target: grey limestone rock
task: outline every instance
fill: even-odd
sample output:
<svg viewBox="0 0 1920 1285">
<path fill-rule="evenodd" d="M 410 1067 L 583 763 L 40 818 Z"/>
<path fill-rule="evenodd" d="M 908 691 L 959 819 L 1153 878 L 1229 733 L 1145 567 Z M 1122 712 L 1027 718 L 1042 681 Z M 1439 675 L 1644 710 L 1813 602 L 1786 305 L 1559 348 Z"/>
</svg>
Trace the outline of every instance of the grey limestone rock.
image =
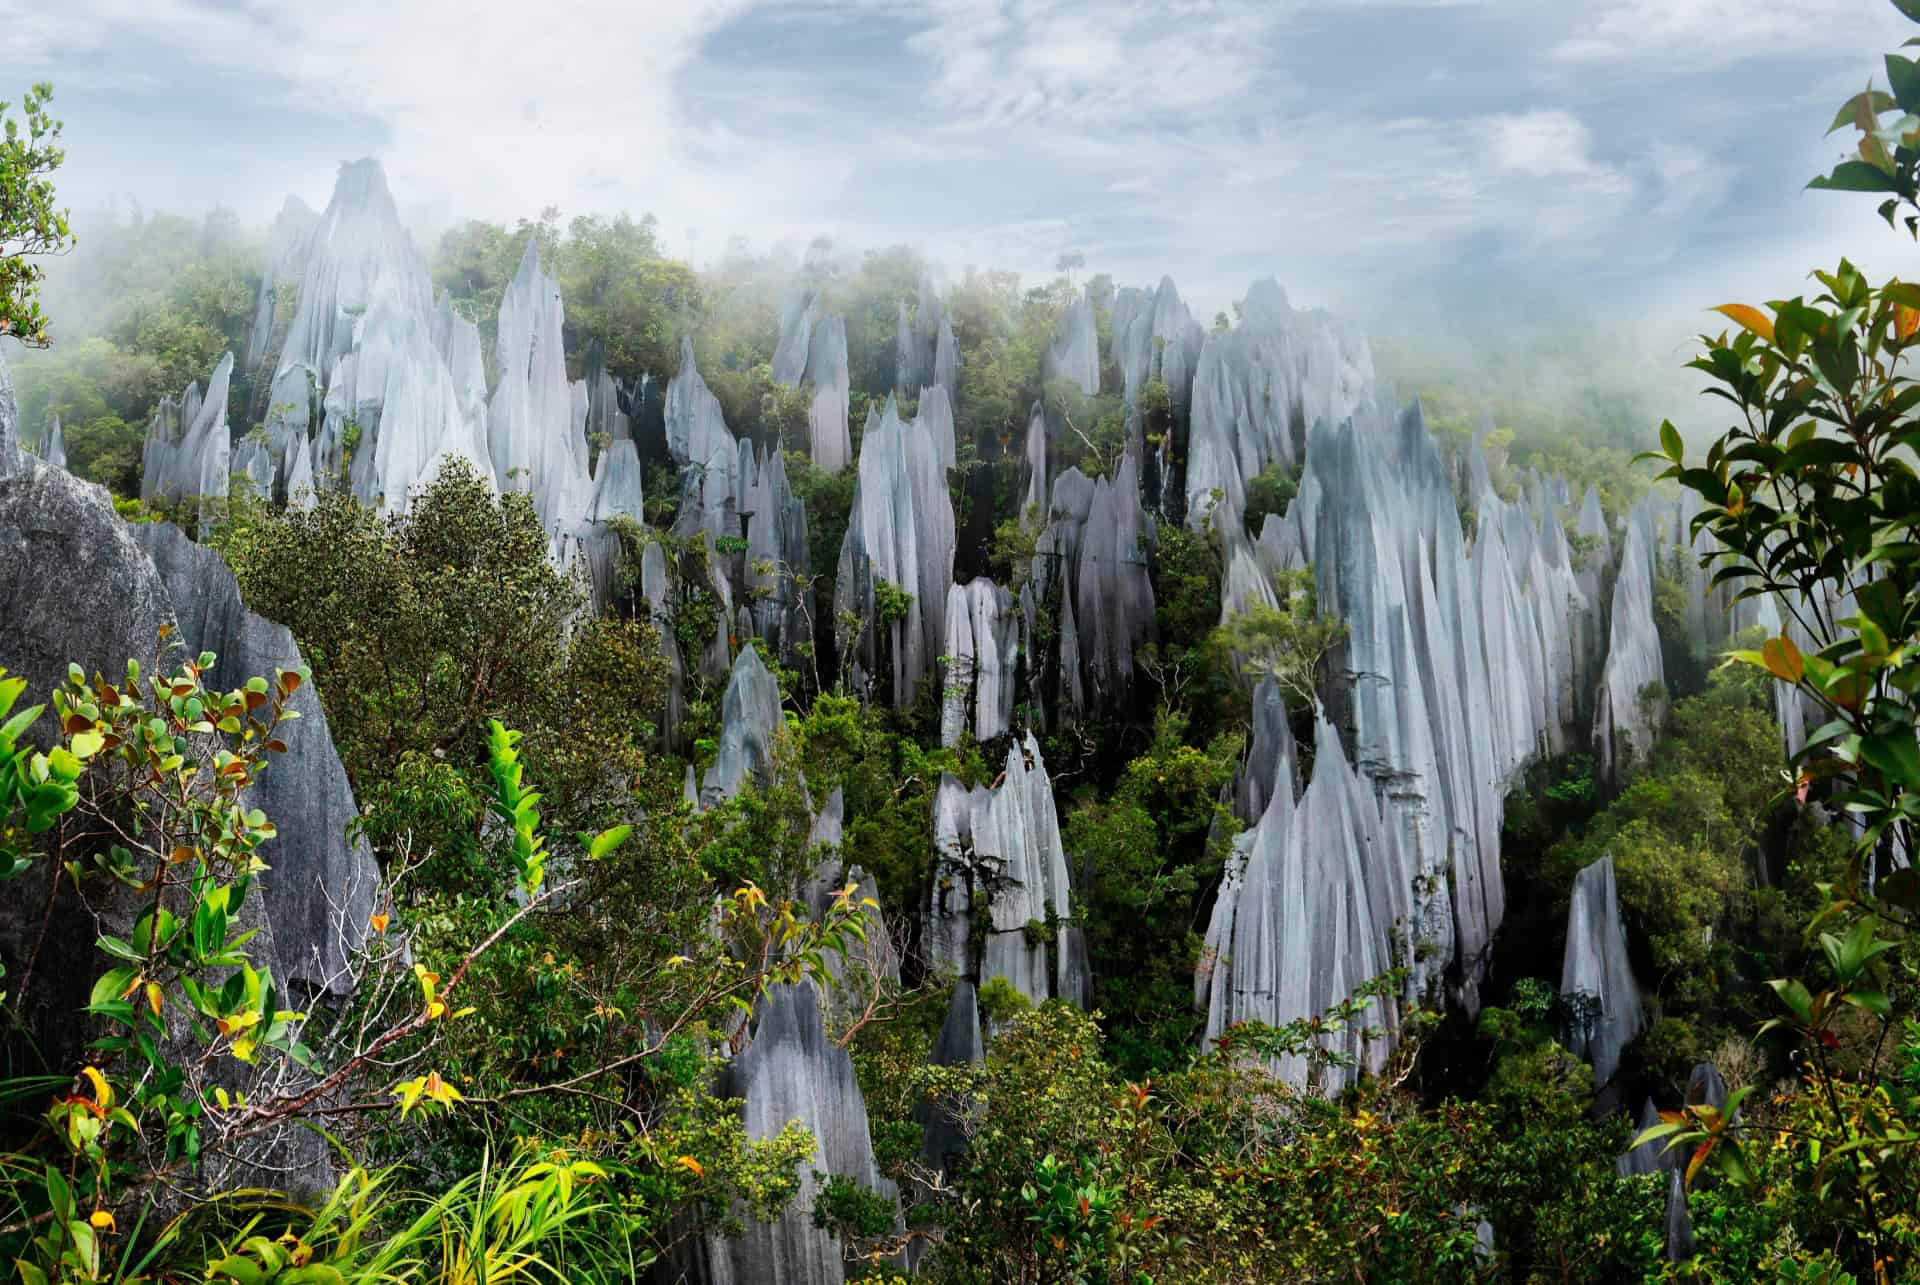
<svg viewBox="0 0 1920 1285">
<path fill-rule="evenodd" d="M 698 372 L 691 337 L 683 338 L 680 369 L 669 383 L 665 397 L 664 416 L 668 451 L 681 474 L 682 500 L 673 531 L 682 536 L 703 532 L 713 538 L 740 535 L 737 509 L 739 448 L 724 419 L 720 404 Z"/>
<path fill-rule="evenodd" d="M 1031 733 L 1009 747 L 1004 771 L 995 786 L 966 789 L 951 774 L 943 777 L 935 797 L 934 826 L 937 857 L 926 939 L 930 966 L 958 977 L 984 981 L 1001 976 L 1036 1003 L 1055 997 L 1084 1005 L 1091 991 L 1081 932 L 1068 921 L 1072 912 L 1070 879 L 1049 779 L 1037 740 Z M 970 928 L 975 916 L 985 913 L 989 919 L 983 955 L 974 959 Z M 1035 922 L 1052 926 L 1051 940 L 1030 939 L 1028 925 Z"/>
<path fill-rule="evenodd" d="M 1650 752 L 1664 715 L 1665 677 L 1659 634 L 1653 618 L 1654 560 L 1656 547 L 1654 503 L 1651 495 L 1637 505 L 1628 522 L 1619 571 L 1614 586 L 1609 644 L 1596 701 L 1592 741 L 1597 766 L 1604 780 L 1615 783 L 1623 780 L 1632 765 Z"/>
<path fill-rule="evenodd" d="M 1596 1082 L 1604 1086 L 1613 1078 L 1622 1050 L 1645 1029 L 1646 1015 L 1630 963 L 1624 927 L 1620 915 L 1611 855 L 1584 868 L 1577 876 L 1570 903 L 1560 991 L 1563 1001 L 1575 1002 L 1581 1011 L 1566 1033 L 1566 1047 L 1592 1063 Z"/>
<path fill-rule="evenodd" d="M 310 993 L 344 997 L 351 989 L 345 974 L 349 954 L 363 942 L 379 874 L 369 847 L 349 832 L 359 813 L 314 686 L 307 684 L 289 705 L 302 716 L 283 736 L 289 751 L 270 760 L 251 792 L 252 801 L 273 819 L 280 835 L 261 850 L 274 872 L 264 887 L 269 919 L 265 935 L 278 966 L 275 975 L 304 985 Z M 209 650 L 218 656 L 208 684 L 227 691 L 255 676 L 267 677 L 303 663 L 289 630 L 248 611 L 224 558 L 167 523 L 142 523 L 130 528 L 156 569 L 174 609 L 179 642 L 189 655 Z"/>
<path fill-rule="evenodd" d="M 1132 680 L 1135 650 L 1154 636 L 1155 604 L 1147 557 L 1151 525 L 1141 504 L 1135 456 L 1124 454 L 1113 478 L 1101 477 L 1094 484 L 1080 540 L 1075 579 L 1075 619 L 1088 699 L 1105 709 Z"/>
<path fill-rule="evenodd" d="M 949 589 L 946 614 L 945 674 L 941 731 L 942 745 L 954 746 L 968 731 L 981 743 L 1004 734 L 1011 728 L 1018 643 L 1013 597 L 1006 589 L 983 577 Z"/>
<path fill-rule="evenodd" d="M 277 362 L 297 308 L 298 293 L 306 271 L 313 231 L 320 217 L 296 196 L 288 196 L 270 228 L 262 253 L 260 282 L 243 368 L 254 377 L 250 422 L 258 422 L 265 413 L 272 380 L 258 377 L 259 372 L 271 373 L 268 362 Z"/>
<path fill-rule="evenodd" d="M 826 1038 L 818 992 L 810 982 L 773 988 L 758 1004 L 748 1047 L 731 1060 L 723 1076 L 722 1091 L 743 1101 L 747 1135 L 756 1140 L 769 1139 L 796 1120 L 815 1137 L 815 1155 L 800 1165 L 801 1189 L 780 1220 L 767 1224 L 748 1218 L 744 1235 L 735 1240 L 707 1239 L 707 1278 L 716 1282 L 781 1282 L 785 1285 L 838 1285 L 846 1279 L 838 1238 L 815 1225 L 810 1214 L 818 1184 L 815 1173 L 846 1178 L 893 1199 L 894 1185 L 878 1171 L 865 1107 L 850 1055 Z"/>
<path fill-rule="evenodd" d="M 593 500 L 585 427 L 590 398 L 568 380 L 564 348 L 564 310 L 557 283 L 540 269 L 535 239 L 530 237 L 519 267 L 501 300 L 496 348 L 498 376 L 488 410 L 487 443 L 496 480 L 503 491 L 530 492 L 549 537 L 562 538 L 576 533 Z"/>
<path fill-rule="evenodd" d="M 955 984 L 949 1009 L 928 1064 L 935 1066 L 964 1066 L 984 1063 L 985 1053 L 976 990 L 972 982 L 960 978 Z M 944 1171 L 965 1149 L 967 1138 L 965 1108 L 951 1102 L 924 1102 L 915 1107 L 914 1118 L 923 1128 L 922 1161 L 931 1168 Z"/>
<path fill-rule="evenodd" d="M 1278 285 L 1269 279 L 1254 283 L 1241 306 L 1239 324 L 1232 330 L 1206 336 L 1194 367 L 1186 482 L 1186 523 L 1197 530 L 1204 526 L 1217 490 L 1235 514 L 1244 511 L 1247 484 L 1271 466 L 1292 467 L 1299 463 L 1299 441 L 1314 424 L 1339 425 L 1376 401 L 1372 356 L 1364 338 L 1320 311 L 1295 312 Z"/>
<path fill-rule="evenodd" d="M 772 781 L 775 732 L 782 726 L 781 700 L 777 682 L 765 667 L 756 648 L 744 645 L 735 661 L 723 701 L 721 730 L 715 760 L 702 781 L 699 800 L 704 809 L 735 796 L 750 777 L 762 788 Z"/>
<path fill-rule="evenodd" d="M 1696 1246 L 1687 1201 L 1687 1196 L 1680 1169 L 1676 1167 L 1669 1174 L 1664 1230 L 1665 1249 L 1668 1261 L 1677 1263 L 1691 1259 L 1695 1255 Z"/>
<path fill-rule="evenodd" d="M 892 660 L 890 699 L 898 709 L 910 705 L 946 640 L 946 604 L 952 581 L 955 534 L 953 509 L 938 445 L 919 423 L 904 424 L 891 397 L 882 416 L 863 436 L 852 512 L 840 552 L 833 599 L 835 619 L 850 611 L 864 623 L 853 657 L 871 674 L 880 671 L 883 654 Z M 884 584 L 910 596 L 902 616 L 882 620 L 880 587 Z"/>
<path fill-rule="evenodd" d="M 1047 380 L 1065 379 L 1071 382 L 1089 397 L 1098 393 L 1100 371 L 1097 335 L 1093 305 L 1084 290 L 1065 310 L 1056 327 L 1054 337 L 1044 360 L 1043 373 Z"/>
</svg>

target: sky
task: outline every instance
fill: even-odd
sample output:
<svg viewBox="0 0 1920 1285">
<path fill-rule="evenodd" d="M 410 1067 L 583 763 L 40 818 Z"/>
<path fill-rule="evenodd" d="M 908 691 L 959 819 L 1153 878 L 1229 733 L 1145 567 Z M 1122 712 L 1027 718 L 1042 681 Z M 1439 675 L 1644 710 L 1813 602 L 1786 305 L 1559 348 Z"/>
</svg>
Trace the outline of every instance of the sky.
<svg viewBox="0 0 1920 1285">
<path fill-rule="evenodd" d="M 1713 303 L 1798 294 L 1808 270 L 1848 252 L 1873 271 L 1902 272 L 1920 252 L 1875 219 L 1871 199 L 1801 190 L 1849 144 L 1823 127 L 1913 29 L 1885 0 L 654 0 L 500 5 L 487 0 L 0 0 L 1 93 L 52 80 L 69 154 L 59 190 L 78 215 L 109 204 L 194 213 L 222 203 L 262 226 L 290 192 L 323 207 L 339 162 L 368 154 L 382 159 L 403 212 L 424 240 L 457 218 L 652 211 L 670 248 L 705 263 L 739 235 L 760 248 L 829 236 L 845 248 L 912 242 L 954 274 L 971 265 L 1010 267 L 1039 278 L 1068 250 L 1125 285 L 1172 275 L 1204 318 L 1270 274 L 1296 299 L 1448 343 L 1478 345 L 1514 326 L 1611 332 L 1677 355 Z"/>
</svg>

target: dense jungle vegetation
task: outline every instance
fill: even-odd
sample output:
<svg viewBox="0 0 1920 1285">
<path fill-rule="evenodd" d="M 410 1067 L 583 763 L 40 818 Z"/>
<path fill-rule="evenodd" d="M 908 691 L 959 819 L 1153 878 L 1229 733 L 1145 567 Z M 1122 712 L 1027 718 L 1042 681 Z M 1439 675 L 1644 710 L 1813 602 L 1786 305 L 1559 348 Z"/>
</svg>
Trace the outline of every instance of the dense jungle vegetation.
<svg viewBox="0 0 1920 1285">
<path fill-rule="evenodd" d="M 1920 997 L 1910 936 L 1920 882 L 1905 865 L 1920 807 L 1913 701 L 1920 690 L 1920 482 L 1913 473 L 1920 285 L 1870 281 L 1843 262 L 1806 298 L 1724 310 L 1734 330 L 1703 338 L 1697 369 L 1723 395 L 1727 430 L 1702 452 L 1627 393 L 1595 388 L 1552 405 L 1425 376 L 1413 387 L 1445 447 L 1482 430 L 1496 486 L 1514 494 L 1529 467 L 1597 487 L 1612 520 L 1651 486 L 1691 491 L 1737 585 L 1812 604 L 1848 592 L 1851 615 L 1810 607 L 1815 650 L 1750 632 L 1719 655 L 1691 655 L 1667 568 L 1655 592 L 1674 696 L 1651 760 L 1610 792 L 1581 752 L 1537 763 L 1509 795 L 1502 846 L 1508 910 L 1479 1015 L 1412 1013 L 1386 1070 L 1332 1099 L 1283 1084 L 1247 1053 L 1269 1039 L 1310 1046 L 1349 1014 L 1202 1046 L 1192 978 L 1236 819 L 1219 803 L 1246 746 L 1250 708 L 1221 631 L 1219 537 L 1163 528 L 1152 564 L 1158 642 L 1123 708 L 1043 737 L 1095 985 L 1088 1011 L 984 986 L 985 1062 L 929 1068 L 953 981 L 925 968 L 916 935 L 933 868 L 932 796 L 943 771 L 986 785 L 1005 746 L 940 747 L 933 696 L 903 711 L 862 707 L 817 665 L 777 670 L 785 724 L 780 781 L 701 812 L 681 792 L 715 757 L 723 691 L 690 673 L 683 751 L 660 738 L 667 674 L 655 626 L 632 606 L 574 624 L 582 591 L 553 568 L 533 505 L 452 469 L 396 519 L 329 492 L 310 512 L 236 501 L 210 536 L 255 611 L 290 627 L 310 668 L 216 692 L 193 656 L 163 674 L 81 675 L 57 694 L 0 675 L 0 880 L 49 869 L 144 890 L 132 856 L 200 869 L 193 922 L 146 914 L 129 938 L 102 937 L 87 1067 L 36 1065 L 16 1041 L 0 1087 L 0 1257 L 21 1282 L 628 1281 L 698 1234 L 774 1218 L 796 1198 L 813 1145 L 801 1126 L 753 1137 L 715 1075 L 762 990 L 805 975 L 831 989 L 829 1036 L 853 1056 L 881 1164 L 907 1208 L 826 1174 L 811 1216 L 838 1236 L 850 1278 L 897 1280 L 909 1246 L 918 1276 L 945 1281 L 1920 1281 Z M 854 429 L 890 390 L 896 308 L 931 265 L 906 246 L 855 255 L 818 241 L 796 262 L 736 246 L 702 271 L 666 254 L 651 220 L 542 215 L 513 227 L 466 222 L 431 247 L 434 282 L 486 328 L 530 235 L 563 288 L 574 374 L 591 346 L 622 376 L 672 376 L 686 334 L 735 434 L 784 446 L 819 568 L 831 567 L 849 516 L 853 475 L 825 476 L 805 456 L 806 401 L 770 377 L 781 293 L 797 276 L 847 318 Z M 103 226 L 43 295 L 32 260 L 69 236 L 51 198 L 59 132 L 38 89 L 0 147 L 0 330 L 53 346 L 9 354 L 28 431 L 59 416 L 73 473 L 107 487 L 136 522 L 145 421 L 156 402 L 247 343 L 261 253 L 233 216 L 141 215 Z M 238 917 L 274 825 L 242 793 L 278 752 L 284 704 L 314 683 L 385 880 L 353 998 L 308 1020 L 248 962 Z M 1053 463 L 1109 472 L 1126 432 L 1115 370 L 1095 397 L 1041 378 L 1042 356 L 1079 283 L 1067 264 L 1053 281 L 967 269 L 947 300 L 961 351 L 954 500 L 965 569 L 1017 581 L 1033 540 L 1021 523 L 968 524 L 972 476 L 1015 495 L 1018 439 L 1035 400 L 1074 425 Z M 1566 1050 L 1558 974 L 1574 872 L 1610 853 L 1651 1022 L 1610 1087 Z M 1920 66 L 1889 55 L 1888 82 L 1842 108 L 1860 151 L 1820 183 L 1880 195 L 1890 225 L 1920 212 Z M 322 1130 L 344 1176 L 331 1192 L 236 1190 L 188 1207 L 171 1181 L 220 1149 L 296 1116 Z M 1621 1176 L 1643 1097 L 1667 1110 L 1650 1140 L 1682 1150 L 1696 1252 L 1669 1260 L 1666 1175 Z M 849 818 L 839 861 L 875 877 L 876 908 L 846 889 L 808 904 L 810 802 L 838 786 Z M 224 1066 L 315 1065 L 329 1092 L 291 1106 L 237 1096 Z M 972 1145 L 944 1175 L 921 1164 L 922 1123 L 938 1109 L 961 1121 Z M 1822 711 L 1805 752 L 1786 758 L 1774 710 L 1789 686 Z M 1312 615 L 1268 628 L 1282 665 L 1320 647 Z M 1696 1065 L 1711 1062 L 1732 1092 L 1725 1110 L 1683 1102 Z M 1294 479 L 1276 474 L 1254 488 L 1248 522 L 1285 509 Z M 898 987 L 878 976 L 875 908 L 905 963 Z M 119 847 L 129 809 L 182 846 Z M 230 394 L 236 436 L 252 428 L 257 391 L 237 378 Z M 665 520 L 677 488 L 648 478 L 649 519 Z M 1087 284 L 1106 346 L 1113 281 Z"/>
</svg>

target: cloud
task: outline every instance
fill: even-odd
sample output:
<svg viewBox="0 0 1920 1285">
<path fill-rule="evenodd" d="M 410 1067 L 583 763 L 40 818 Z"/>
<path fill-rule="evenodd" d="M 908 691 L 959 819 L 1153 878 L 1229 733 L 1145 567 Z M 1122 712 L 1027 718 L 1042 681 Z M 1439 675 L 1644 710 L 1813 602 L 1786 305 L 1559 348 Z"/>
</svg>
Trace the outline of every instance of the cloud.
<svg viewBox="0 0 1920 1285">
<path fill-rule="evenodd" d="M 1759 56 L 1805 58 L 1811 54 L 1841 50 L 1870 50 L 1896 41 L 1904 31 L 1891 7 L 1854 0 L 1792 0 L 1791 4 L 1749 0 L 1599 0 L 1583 8 L 1587 17 L 1576 30 L 1552 47 L 1552 58 L 1569 63 L 1644 61 L 1700 68 L 1722 67 Z"/>
<path fill-rule="evenodd" d="M 1492 163 L 1497 169 L 1535 177 L 1598 174 L 1601 170 L 1589 154 L 1593 142 L 1587 126 L 1570 113 L 1558 110 L 1546 110 L 1517 114 L 1492 115 L 1482 121 Z"/>
</svg>

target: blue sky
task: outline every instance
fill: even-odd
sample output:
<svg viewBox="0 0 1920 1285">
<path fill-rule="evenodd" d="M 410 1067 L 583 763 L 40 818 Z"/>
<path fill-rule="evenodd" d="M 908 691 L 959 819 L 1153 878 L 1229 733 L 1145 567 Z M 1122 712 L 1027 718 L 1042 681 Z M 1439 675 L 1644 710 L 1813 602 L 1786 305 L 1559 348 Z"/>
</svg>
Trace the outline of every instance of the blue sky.
<svg viewBox="0 0 1920 1285">
<path fill-rule="evenodd" d="M 7 82 L 52 79 L 71 152 L 62 192 L 78 214 L 110 200 L 190 212 L 221 202 L 262 223 L 290 190 L 322 205 L 340 159 L 380 156 L 407 215 L 424 236 L 465 214 L 509 219 L 540 210 L 656 212 L 669 244 L 705 261 L 739 234 L 762 246 L 828 234 L 847 246 L 913 241 L 953 271 L 975 263 L 1042 273 L 1064 249 L 1129 283 L 1170 273 L 1209 316 L 1258 276 L 1274 274 L 1298 300 L 1452 337 L 1559 316 L 1681 342 L 1709 304 L 1796 291 L 1806 269 L 1848 250 L 1878 271 L 1905 271 L 1917 252 L 1875 221 L 1869 200 L 1799 190 L 1845 143 L 1820 134 L 1833 109 L 1911 29 L 1884 0 L 916 0 L 689 0 L 504 6 L 486 1 L 0 0 Z"/>
</svg>

